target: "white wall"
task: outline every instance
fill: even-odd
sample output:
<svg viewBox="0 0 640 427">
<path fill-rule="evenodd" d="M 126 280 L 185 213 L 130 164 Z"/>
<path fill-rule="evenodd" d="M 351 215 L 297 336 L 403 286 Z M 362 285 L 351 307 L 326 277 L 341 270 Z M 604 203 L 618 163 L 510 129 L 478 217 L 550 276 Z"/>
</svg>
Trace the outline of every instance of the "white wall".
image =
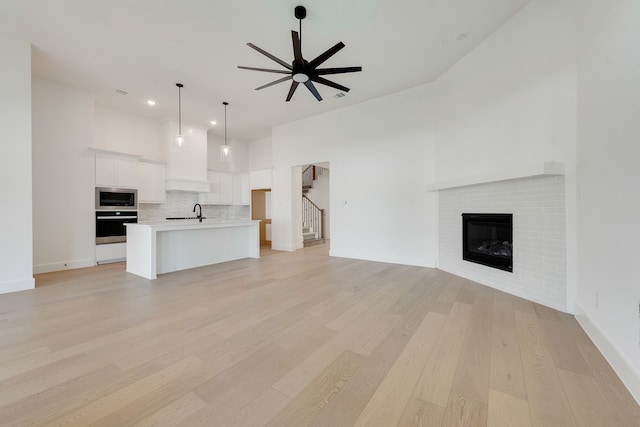
<svg viewBox="0 0 640 427">
<path fill-rule="evenodd" d="M 220 147 L 224 145 L 224 137 L 217 136 L 210 131 L 207 132 L 208 154 L 208 168 L 219 171 L 242 172 L 249 170 L 249 150 L 248 143 L 244 141 L 235 139 L 233 140 L 228 139 L 227 142 L 231 148 L 232 152 L 231 162 L 224 162 L 220 161 Z"/>
<path fill-rule="evenodd" d="M 86 92 L 37 77 L 33 77 L 33 235 L 34 249 L 33 264 L 35 273 L 90 266 L 95 262 L 95 207 L 94 184 L 94 154 L 87 148 L 93 145 L 94 127 L 94 104 L 91 95 Z"/>
<path fill-rule="evenodd" d="M 505 169 L 511 166 L 539 161 L 571 161 L 575 155 L 576 80 L 575 57 L 575 0 L 537 0 L 532 2 L 449 70 L 437 82 L 436 138 L 437 144 L 437 179 L 442 180 L 473 175 L 496 169 Z"/>
<path fill-rule="evenodd" d="M 578 290 L 578 318 L 635 397 L 640 403 L 640 263 L 637 256 L 640 239 L 639 217 L 640 207 L 640 83 L 640 34 L 637 29 L 640 18 L 640 2 L 633 0 L 582 0 L 579 7 L 578 106 L 578 179 L 581 196 L 578 200 L 578 272 L 580 286 Z M 596 294 L 600 301 L 596 305 Z"/>
<path fill-rule="evenodd" d="M 270 137 L 259 140 L 248 142 L 248 170 L 252 171 L 255 170 L 271 168 L 273 166 L 272 155 L 272 138 Z"/>
<path fill-rule="evenodd" d="M 0 208 L 0 282 L 0 293 L 29 289 L 34 287 L 32 263 L 33 250 L 32 233 L 32 174 L 31 157 L 32 153 L 31 108 L 31 45 L 26 42 L 0 38 L 0 78 L 4 83 L 0 89 L 0 166 L 0 182 L 2 182 L 2 204 Z"/>
<path fill-rule="evenodd" d="M 161 123 L 156 120 L 116 110 L 97 104 L 95 108 L 94 132 L 95 136 L 93 143 L 95 148 L 140 156 L 146 159 L 164 162 L 168 161 L 166 157 L 165 142 L 162 138 L 161 131 Z"/>
<path fill-rule="evenodd" d="M 431 123 L 433 105 L 432 87 L 427 85 L 275 128 L 272 134 L 273 153 L 272 222 L 273 235 L 272 248 L 282 250 L 294 250 L 296 246 L 297 223 L 293 206 L 292 166 L 329 161 L 331 166 L 330 184 L 331 190 L 332 225 L 331 255 L 413 265 L 434 266 L 436 259 L 436 195 L 424 192 L 424 183 L 434 180 L 434 148 Z"/>
</svg>

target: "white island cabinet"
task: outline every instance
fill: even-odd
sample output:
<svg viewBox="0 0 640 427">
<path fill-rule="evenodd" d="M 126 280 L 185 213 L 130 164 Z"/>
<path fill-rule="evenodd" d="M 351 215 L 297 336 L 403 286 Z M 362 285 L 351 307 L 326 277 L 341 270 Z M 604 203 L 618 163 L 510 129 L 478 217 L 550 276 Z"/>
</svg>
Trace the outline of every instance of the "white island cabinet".
<svg viewBox="0 0 640 427">
<path fill-rule="evenodd" d="M 249 220 L 231 220 L 227 221 L 205 220 L 201 223 L 196 220 L 186 221 L 163 221 L 131 224 L 127 224 L 127 254 L 126 271 L 151 280 L 156 279 L 158 274 L 166 273 L 246 258 L 259 258 L 259 221 Z"/>
</svg>

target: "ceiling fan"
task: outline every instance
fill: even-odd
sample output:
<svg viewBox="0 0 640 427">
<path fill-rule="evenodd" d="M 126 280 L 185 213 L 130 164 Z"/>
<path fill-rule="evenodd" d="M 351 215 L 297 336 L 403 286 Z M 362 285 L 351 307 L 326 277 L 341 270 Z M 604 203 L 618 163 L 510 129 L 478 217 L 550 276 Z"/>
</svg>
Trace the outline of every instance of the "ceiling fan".
<svg viewBox="0 0 640 427">
<path fill-rule="evenodd" d="M 296 6 L 294 12 L 295 17 L 299 20 L 300 26 L 300 32 L 291 31 L 293 46 L 294 60 L 289 64 L 251 43 L 247 43 L 247 45 L 262 54 L 286 68 L 286 70 L 280 70 L 240 66 L 237 68 L 249 70 L 283 74 L 287 74 L 287 76 L 256 88 L 257 91 L 292 79 L 292 83 L 285 101 L 290 101 L 300 82 L 305 85 L 318 101 L 322 100 L 321 96 L 313 83 L 313 82 L 321 84 L 346 92 L 351 89 L 320 76 L 325 75 L 358 72 L 362 70 L 362 67 L 318 68 L 323 63 L 346 46 L 341 41 L 314 59 L 310 61 L 305 60 L 302 55 L 302 21 L 306 16 L 306 8 L 302 6 Z"/>
</svg>

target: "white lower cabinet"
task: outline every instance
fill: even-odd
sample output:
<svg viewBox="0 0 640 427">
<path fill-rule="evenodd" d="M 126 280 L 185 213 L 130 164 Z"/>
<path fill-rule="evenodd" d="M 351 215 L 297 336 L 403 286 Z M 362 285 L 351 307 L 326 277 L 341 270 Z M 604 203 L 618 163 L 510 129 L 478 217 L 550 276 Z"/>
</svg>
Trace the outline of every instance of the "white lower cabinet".
<svg viewBox="0 0 640 427">
<path fill-rule="evenodd" d="M 140 161 L 138 164 L 138 203 L 162 203 L 166 202 L 166 165 L 154 163 Z"/>
<path fill-rule="evenodd" d="M 108 244 L 96 245 L 96 264 L 103 264 L 122 261 L 126 260 L 126 243 L 112 243 Z"/>
</svg>

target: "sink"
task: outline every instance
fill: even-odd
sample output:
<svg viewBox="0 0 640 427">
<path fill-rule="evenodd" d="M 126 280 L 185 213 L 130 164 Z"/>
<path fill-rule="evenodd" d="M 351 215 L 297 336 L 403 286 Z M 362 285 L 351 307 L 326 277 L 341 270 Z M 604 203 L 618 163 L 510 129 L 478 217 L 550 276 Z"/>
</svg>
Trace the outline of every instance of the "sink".
<svg viewBox="0 0 640 427">
<path fill-rule="evenodd" d="M 197 217 L 167 217 L 166 220 L 196 220 L 199 218 Z M 202 217 L 203 220 L 207 218 L 208 217 Z"/>
</svg>

